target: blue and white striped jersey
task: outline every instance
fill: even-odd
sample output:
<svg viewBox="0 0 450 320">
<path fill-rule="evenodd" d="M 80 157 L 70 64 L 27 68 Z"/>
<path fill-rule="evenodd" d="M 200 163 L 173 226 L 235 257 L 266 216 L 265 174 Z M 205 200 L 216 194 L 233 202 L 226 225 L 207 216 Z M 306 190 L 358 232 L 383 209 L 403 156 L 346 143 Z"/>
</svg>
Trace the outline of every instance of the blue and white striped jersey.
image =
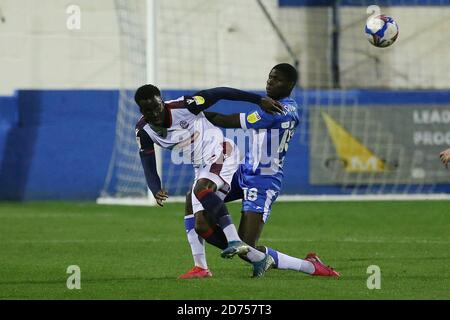
<svg viewBox="0 0 450 320">
<path fill-rule="evenodd" d="M 240 121 L 242 129 L 251 129 L 251 139 L 249 148 L 245 156 L 245 163 L 241 165 L 240 169 L 247 184 L 253 182 L 257 185 L 274 190 L 280 190 L 283 176 L 283 164 L 288 148 L 288 144 L 294 134 L 296 128 L 299 124 L 300 120 L 297 103 L 289 96 L 278 101 L 282 104 L 285 113 L 273 115 L 265 112 L 260 109 L 256 109 L 249 112 L 240 114 Z"/>
</svg>

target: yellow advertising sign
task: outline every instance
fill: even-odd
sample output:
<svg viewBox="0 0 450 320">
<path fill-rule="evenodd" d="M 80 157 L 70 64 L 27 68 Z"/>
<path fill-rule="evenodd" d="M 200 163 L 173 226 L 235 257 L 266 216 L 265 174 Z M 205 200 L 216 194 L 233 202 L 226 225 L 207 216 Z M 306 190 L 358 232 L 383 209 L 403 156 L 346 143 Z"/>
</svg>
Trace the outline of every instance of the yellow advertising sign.
<svg viewBox="0 0 450 320">
<path fill-rule="evenodd" d="M 338 155 L 345 164 L 345 171 L 353 173 L 374 172 L 385 172 L 390 171 L 384 161 L 380 159 L 356 138 L 351 135 L 347 130 L 327 114 L 322 111 L 322 115 Z"/>
</svg>

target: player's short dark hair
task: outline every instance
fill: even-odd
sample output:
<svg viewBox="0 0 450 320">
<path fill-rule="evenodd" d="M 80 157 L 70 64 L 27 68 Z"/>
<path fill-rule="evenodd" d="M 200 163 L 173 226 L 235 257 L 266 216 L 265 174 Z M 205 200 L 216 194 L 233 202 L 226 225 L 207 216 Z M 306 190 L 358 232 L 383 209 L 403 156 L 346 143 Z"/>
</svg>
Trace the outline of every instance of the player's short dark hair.
<svg viewBox="0 0 450 320">
<path fill-rule="evenodd" d="M 298 80 L 298 73 L 295 67 L 287 63 L 280 63 L 273 67 L 272 70 L 275 70 L 273 69 L 280 71 L 288 80 L 294 82 L 292 83 L 296 84 Z"/>
<path fill-rule="evenodd" d="M 160 91 L 156 86 L 149 84 L 139 87 L 137 90 L 134 97 L 136 104 L 139 105 L 138 101 L 142 100 L 151 99 L 155 97 L 156 96 L 161 96 L 161 92 Z"/>
</svg>

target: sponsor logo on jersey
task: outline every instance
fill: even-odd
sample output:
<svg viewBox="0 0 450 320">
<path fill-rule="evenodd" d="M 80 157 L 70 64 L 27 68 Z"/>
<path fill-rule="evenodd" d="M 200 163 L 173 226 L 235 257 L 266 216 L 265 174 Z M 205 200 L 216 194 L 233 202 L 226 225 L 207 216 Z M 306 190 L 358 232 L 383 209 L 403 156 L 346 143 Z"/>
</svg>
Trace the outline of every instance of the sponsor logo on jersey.
<svg viewBox="0 0 450 320">
<path fill-rule="evenodd" d="M 181 120 L 179 124 L 180 124 L 181 128 L 186 129 L 190 126 L 189 125 L 187 121 L 183 120 Z"/>
<path fill-rule="evenodd" d="M 247 116 L 247 121 L 252 124 L 257 122 L 257 121 L 261 120 L 261 118 L 257 111 L 256 111 L 252 113 Z"/>
<path fill-rule="evenodd" d="M 205 99 L 201 96 L 194 96 L 193 98 L 195 102 L 197 105 L 201 105 L 205 103 Z"/>
</svg>

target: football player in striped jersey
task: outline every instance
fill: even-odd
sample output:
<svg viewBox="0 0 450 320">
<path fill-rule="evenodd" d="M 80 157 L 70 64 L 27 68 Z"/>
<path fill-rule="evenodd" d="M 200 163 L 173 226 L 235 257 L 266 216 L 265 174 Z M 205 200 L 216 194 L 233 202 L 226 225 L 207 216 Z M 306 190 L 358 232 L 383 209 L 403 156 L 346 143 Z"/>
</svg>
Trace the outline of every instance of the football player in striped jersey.
<svg viewBox="0 0 450 320">
<path fill-rule="evenodd" d="M 272 205 L 281 191 L 283 175 L 283 166 L 289 143 L 300 120 L 297 103 L 290 97 L 291 93 L 297 82 L 297 71 L 293 66 L 283 63 L 273 67 L 269 74 L 266 87 L 267 96 L 279 102 L 283 108 L 282 112 L 278 114 L 273 114 L 257 109 L 244 113 L 226 115 L 215 113 L 205 112 L 206 117 L 214 125 L 225 128 L 241 128 L 250 131 L 251 136 L 250 145 L 246 153 L 244 162 L 234 175 L 231 185 L 231 190 L 225 198 L 225 202 L 242 199 L 242 211 L 239 232 L 241 239 L 249 245 L 271 256 L 274 261 L 274 267 L 280 269 L 288 269 L 302 272 L 313 275 L 339 277 L 339 273 L 322 263 L 318 256 L 314 253 L 308 253 L 305 259 L 296 258 L 267 247 L 257 245 L 263 228 L 269 217 Z M 196 232 L 208 242 L 220 248 L 225 248 L 226 244 L 223 232 L 214 224 L 214 216 L 210 217 L 209 212 L 197 212 L 194 207 L 197 218 Z M 189 200 L 191 196 L 188 194 L 187 198 L 186 215 L 191 214 Z M 193 272 L 180 276 L 185 278 L 192 277 Z M 238 256 L 247 259 L 243 254 Z"/>
</svg>

